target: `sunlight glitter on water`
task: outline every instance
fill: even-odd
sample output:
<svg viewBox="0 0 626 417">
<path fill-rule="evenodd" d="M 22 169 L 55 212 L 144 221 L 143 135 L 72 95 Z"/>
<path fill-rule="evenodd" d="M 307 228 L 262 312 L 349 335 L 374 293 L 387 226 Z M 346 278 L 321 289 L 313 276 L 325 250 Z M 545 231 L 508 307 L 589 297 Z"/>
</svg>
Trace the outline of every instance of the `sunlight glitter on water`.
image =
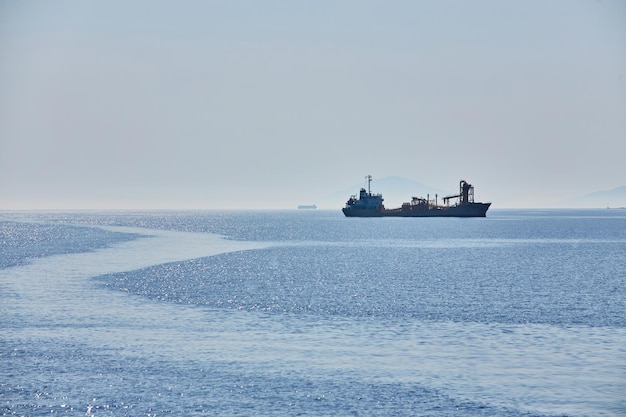
<svg viewBox="0 0 626 417">
<path fill-rule="evenodd" d="M 152 236 L 89 253 L 55 256 L 35 260 L 32 264 L 0 271 L 0 284 L 19 296 L 10 303 L 15 308 L 1 313 L 28 317 L 29 325 L 13 330 L 9 338 L 55 338 L 80 341 L 122 355 L 144 357 L 155 360 L 240 363 L 259 373 L 295 372 L 310 375 L 353 375 L 362 380 L 413 382 L 438 389 L 455 398 L 479 400 L 485 403 L 537 412 L 618 416 L 626 407 L 621 394 L 626 391 L 626 333 L 625 329 L 578 327 L 561 328 L 547 325 L 512 325 L 457 322 L 433 322 L 404 319 L 396 321 L 358 318 L 305 318 L 293 315 L 273 315 L 250 311 L 220 310 L 155 302 L 139 297 L 97 288 L 89 278 L 106 273 L 132 270 L 151 265 L 241 250 L 266 247 L 270 244 L 227 241 L 216 235 L 157 231 L 132 228 L 108 228 L 116 231 L 140 233 Z"/>
</svg>

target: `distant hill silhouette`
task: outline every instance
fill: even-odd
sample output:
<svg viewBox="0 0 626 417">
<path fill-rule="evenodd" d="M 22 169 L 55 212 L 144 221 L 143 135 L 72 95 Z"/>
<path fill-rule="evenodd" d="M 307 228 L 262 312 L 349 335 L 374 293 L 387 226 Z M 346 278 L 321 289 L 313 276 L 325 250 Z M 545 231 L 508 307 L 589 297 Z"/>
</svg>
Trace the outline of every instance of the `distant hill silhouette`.
<svg viewBox="0 0 626 417">
<path fill-rule="evenodd" d="M 576 197 L 566 201 L 566 204 L 579 207 L 626 207 L 626 186 L 621 186 L 610 190 L 593 192 L 582 196 Z"/>
<path fill-rule="evenodd" d="M 429 193 L 432 200 L 437 193 L 439 197 L 439 202 L 448 193 L 454 192 L 454 190 L 444 191 L 406 178 L 391 176 L 393 177 L 373 178 L 371 184 L 371 189 L 372 193 L 383 194 L 384 202 L 385 206 L 391 208 L 399 206 L 404 202 L 408 202 L 413 196 L 425 198 Z M 367 180 L 365 180 L 347 189 L 338 191 L 328 196 L 334 200 L 339 199 L 344 202 L 352 195 L 358 194 L 361 187 L 367 189 Z"/>
</svg>

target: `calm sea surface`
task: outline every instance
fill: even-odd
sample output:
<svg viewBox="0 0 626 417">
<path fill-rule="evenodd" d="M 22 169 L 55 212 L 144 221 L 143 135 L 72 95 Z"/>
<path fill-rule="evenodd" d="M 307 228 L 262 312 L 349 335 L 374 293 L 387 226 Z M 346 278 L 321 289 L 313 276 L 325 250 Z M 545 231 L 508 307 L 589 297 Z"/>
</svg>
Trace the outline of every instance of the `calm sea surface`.
<svg viewBox="0 0 626 417">
<path fill-rule="evenodd" d="M 53 212 L 0 212 L 0 414 L 21 416 L 66 415 L 124 416 L 199 415 L 233 416 L 626 416 L 626 210 L 493 210 L 482 219 L 347 219 L 339 211 Z"/>
</svg>

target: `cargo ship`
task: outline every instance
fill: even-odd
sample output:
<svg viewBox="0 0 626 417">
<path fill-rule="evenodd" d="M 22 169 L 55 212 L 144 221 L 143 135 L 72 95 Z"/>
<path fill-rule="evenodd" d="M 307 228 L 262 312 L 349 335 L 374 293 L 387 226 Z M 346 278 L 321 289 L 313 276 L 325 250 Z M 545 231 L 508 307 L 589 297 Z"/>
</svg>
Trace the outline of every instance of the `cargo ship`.
<svg viewBox="0 0 626 417">
<path fill-rule="evenodd" d="M 361 188 L 359 194 L 351 196 L 342 210 L 346 217 L 486 217 L 486 213 L 492 203 L 474 202 L 474 187 L 464 180 L 460 181 L 458 194 L 443 197 L 443 204 L 438 204 L 438 195 L 435 193 L 435 199 L 431 200 L 429 195 L 427 198 L 413 197 L 410 202 L 403 203 L 400 208 L 384 208 L 382 194 L 372 194 L 371 189 L 372 176 L 367 175 L 368 189 Z"/>
</svg>

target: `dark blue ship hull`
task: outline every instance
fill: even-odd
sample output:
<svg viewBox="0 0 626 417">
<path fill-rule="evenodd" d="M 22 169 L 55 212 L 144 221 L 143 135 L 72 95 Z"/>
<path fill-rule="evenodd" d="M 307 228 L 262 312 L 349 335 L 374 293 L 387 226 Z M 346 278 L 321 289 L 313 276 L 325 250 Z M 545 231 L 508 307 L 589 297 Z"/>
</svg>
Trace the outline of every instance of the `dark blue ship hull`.
<svg viewBox="0 0 626 417">
<path fill-rule="evenodd" d="M 448 207 L 437 207 L 425 208 L 417 206 L 411 206 L 394 209 L 376 208 L 368 208 L 346 207 L 341 209 L 346 217 L 485 217 L 491 203 L 480 203 L 474 202 Z"/>
</svg>

